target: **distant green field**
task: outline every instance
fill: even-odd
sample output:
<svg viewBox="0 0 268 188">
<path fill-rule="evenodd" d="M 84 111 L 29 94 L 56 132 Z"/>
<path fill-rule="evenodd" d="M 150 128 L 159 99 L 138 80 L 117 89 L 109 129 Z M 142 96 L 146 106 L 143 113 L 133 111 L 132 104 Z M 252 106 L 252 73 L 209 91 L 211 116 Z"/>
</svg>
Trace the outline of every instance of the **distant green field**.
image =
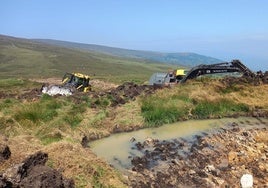
<svg viewBox="0 0 268 188">
<path fill-rule="evenodd" d="M 161 64 L 147 61 L 127 58 L 122 58 L 91 52 L 79 50 L 65 48 L 39 43 L 34 41 L 3 36 L 0 36 L 0 78 L 39 78 L 58 77 L 62 77 L 65 72 L 79 72 L 90 75 L 94 78 L 106 80 L 119 83 L 127 81 L 133 81 L 138 83 L 142 83 L 148 80 L 153 72 L 162 72 L 175 67 L 174 65 Z"/>
</svg>

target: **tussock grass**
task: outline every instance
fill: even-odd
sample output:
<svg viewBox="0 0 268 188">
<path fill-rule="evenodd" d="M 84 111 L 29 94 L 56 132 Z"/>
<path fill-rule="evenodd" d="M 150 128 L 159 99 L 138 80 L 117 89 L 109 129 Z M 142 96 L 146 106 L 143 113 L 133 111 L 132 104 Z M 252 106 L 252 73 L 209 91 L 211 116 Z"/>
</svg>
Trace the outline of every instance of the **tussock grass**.
<svg viewBox="0 0 268 188">
<path fill-rule="evenodd" d="M 45 95 L 41 98 L 40 102 L 36 102 L 27 104 L 21 104 L 21 105 L 15 113 L 14 115 L 14 119 L 23 124 L 24 121 L 24 124 L 27 120 L 35 124 L 37 124 L 40 122 L 47 122 L 51 120 L 56 116 L 58 115 L 57 111 L 56 110 L 61 107 L 61 104 L 54 99 Z"/>
<path fill-rule="evenodd" d="M 40 138 L 41 142 L 45 145 L 52 144 L 50 143 L 57 142 L 63 139 L 63 137 L 61 133 L 60 132 L 56 132 L 56 133 L 46 135 L 42 135 Z"/>
<path fill-rule="evenodd" d="M 154 95 L 147 97 L 142 100 L 141 111 L 145 120 L 147 124 L 147 126 L 156 126 L 168 123 L 172 123 L 177 121 L 181 119 L 186 116 L 190 107 L 190 103 L 187 101 L 190 101 L 188 97 L 184 95 L 178 95 L 170 93 L 169 92 L 168 94 L 169 90 L 164 90 L 166 91 L 158 93 L 160 94 L 158 95 Z M 163 95 L 164 92 L 168 92 L 165 94 L 167 95 Z"/>
<path fill-rule="evenodd" d="M 142 127 L 144 123 L 143 118 L 141 115 L 140 101 L 131 101 L 121 106 L 120 106 L 113 110 L 109 112 L 109 114 L 110 118 L 114 120 L 119 127 L 123 127 L 128 128 L 126 127 L 133 126 Z"/>
<path fill-rule="evenodd" d="M 50 120 L 55 116 L 57 115 L 57 112 L 53 109 L 44 108 L 44 106 L 37 103 L 33 104 L 27 105 L 25 105 L 15 113 L 14 117 L 17 121 L 21 122 L 24 120 L 29 120 L 33 122 L 33 123 L 37 123 L 38 121 L 42 121 L 46 122 Z"/>
<path fill-rule="evenodd" d="M 192 115 L 193 114 L 195 118 L 202 118 L 200 119 L 208 118 L 212 118 L 226 116 L 231 115 L 235 113 L 242 112 L 247 112 L 249 111 L 249 107 L 247 105 L 240 103 L 238 103 L 238 104 L 232 101 L 223 99 L 218 101 L 213 102 L 209 101 L 201 101 L 197 103 L 192 111 Z"/>
<path fill-rule="evenodd" d="M 166 89 L 159 91 L 154 95 L 144 98 L 141 103 L 141 112 L 147 126 L 156 126 L 177 121 L 182 119 L 197 118 L 201 119 L 208 118 L 214 118 L 230 116 L 237 114 L 241 115 L 246 114 L 256 107 L 261 107 L 268 110 L 268 104 L 267 99 L 268 87 L 267 85 L 255 86 L 235 84 L 231 87 L 227 87 L 218 81 L 206 79 L 206 82 L 202 81 L 191 81 L 184 85 L 179 85 L 170 89 Z"/>
<path fill-rule="evenodd" d="M 19 103 L 19 102 L 14 99 L 10 98 L 6 98 L 8 99 L 2 99 L 4 100 L 0 101 L 0 107 L 1 111 L 5 114 L 7 114 L 11 113 L 10 111 L 10 107 L 11 107 Z"/>
<path fill-rule="evenodd" d="M 72 109 L 68 110 L 63 119 L 73 128 L 75 128 L 83 119 L 83 115 L 82 115 L 86 110 L 86 103 L 81 103 L 83 104 L 72 104 L 71 108 Z"/>
<path fill-rule="evenodd" d="M 63 172 L 66 177 L 73 177 L 75 181 L 77 187 L 127 187 L 122 182 L 121 176 L 114 171 L 110 166 L 99 159 L 90 150 L 82 148 L 81 144 L 73 144 L 63 141 L 59 141 L 61 142 L 56 142 L 46 146 L 44 150 L 50 153 L 49 157 L 53 164 L 54 168 L 61 168 L 65 170 Z"/>
</svg>

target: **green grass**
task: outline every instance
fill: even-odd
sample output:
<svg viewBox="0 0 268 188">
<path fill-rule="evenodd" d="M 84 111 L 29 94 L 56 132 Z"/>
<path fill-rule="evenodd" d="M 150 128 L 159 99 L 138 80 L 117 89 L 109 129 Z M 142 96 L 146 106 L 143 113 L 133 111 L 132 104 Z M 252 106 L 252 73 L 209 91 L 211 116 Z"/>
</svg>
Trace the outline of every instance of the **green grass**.
<svg viewBox="0 0 268 188">
<path fill-rule="evenodd" d="M 92 178 L 93 187 L 96 188 L 114 188 L 114 186 L 108 185 L 108 186 L 103 183 L 104 180 L 105 182 L 105 177 L 106 173 L 105 169 L 100 166 L 96 167 L 96 168 Z"/>
<path fill-rule="evenodd" d="M 177 93 L 175 89 L 170 95 L 166 89 L 166 94 L 158 94 L 146 97 L 141 100 L 141 112 L 145 122 L 147 126 L 152 127 L 175 122 L 180 120 L 192 118 L 198 119 L 223 117 L 230 116 L 237 113 L 244 113 L 249 112 L 250 109 L 248 105 L 242 103 L 238 103 L 233 101 L 229 99 L 219 99 L 215 101 L 203 100 L 195 100 L 190 98 L 186 93 L 188 86 L 179 86 L 182 91 Z"/>
<path fill-rule="evenodd" d="M 117 83 L 121 83 L 127 81 L 133 81 L 137 83 L 143 83 L 149 79 L 153 72 L 162 72 L 175 67 L 174 65 L 168 65 L 149 62 L 142 60 L 127 58 L 123 58 L 92 52 L 65 48 L 43 44 L 27 40 L 14 39 L 10 38 L 5 42 L 0 43 L 0 67 L 1 73 L 0 78 L 38 78 L 57 77 L 61 78 L 65 72 L 79 72 L 90 75 L 94 78 L 108 80 Z"/>
<path fill-rule="evenodd" d="M 19 102 L 17 102 L 17 101 L 11 98 L 6 98 L 8 99 L 5 99 L 1 101 L 0 102 L 0 109 L 4 110 L 4 111 L 8 109 L 10 107 Z"/>
<path fill-rule="evenodd" d="M 107 117 L 108 117 L 108 112 L 104 109 L 102 110 L 100 110 L 89 122 L 91 126 L 92 124 L 92 127 L 97 128 L 102 125 L 102 121 Z"/>
<path fill-rule="evenodd" d="M 21 123 L 25 120 L 28 120 L 36 124 L 39 122 L 47 122 L 51 120 L 56 116 L 58 115 L 57 110 L 57 109 L 61 107 L 61 104 L 53 98 L 45 95 L 46 96 L 42 97 L 40 101 L 38 102 L 23 104 L 21 104 L 18 108 L 18 109 L 14 114 L 14 119 Z"/>
<path fill-rule="evenodd" d="M 83 175 L 79 175 L 81 174 L 75 176 L 76 187 L 79 188 L 83 188 L 87 186 L 88 185 L 88 181 L 86 177 Z"/>
<path fill-rule="evenodd" d="M 41 136 L 41 137 L 40 139 L 43 144 L 46 145 L 50 144 L 54 142 L 57 142 L 63 139 L 63 136 L 59 133 L 58 133 L 51 135 L 47 135 Z"/>
<path fill-rule="evenodd" d="M 172 123 L 177 121 L 186 116 L 189 107 L 186 107 L 189 105 L 188 102 L 185 102 L 186 98 L 178 99 L 178 98 L 174 96 L 169 98 L 162 98 L 158 96 L 154 95 L 155 96 L 150 96 L 142 100 L 141 111 L 146 123 L 147 123 L 147 126 L 158 126 L 163 124 Z"/>
<path fill-rule="evenodd" d="M 16 128 L 17 128 L 17 124 L 16 123 L 12 118 L 8 117 L 0 117 L 0 131 L 2 135 L 9 136 L 17 135 L 19 133 Z"/>
<path fill-rule="evenodd" d="M 247 105 L 240 103 L 236 103 L 232 101 L 224 99 L 214 102 L 208 101 L 204 101 L 198 102 L 192 112 L 195 117 L 203 119 L 203 118 L 218 117 L 231 115 L 238 112 L 247 112 L 249 111 L 249 107 Z"/>
<path fill-rule="evenodd" d="M 24 90 L 29 90 L 33 88 L 41 88 L 41 84 L 39 83 L 33 82 L 26 79 L 22 79 L 16 78 L 13 77 L 13 78 L 0 79 L 0 92 L 2 92 L 6 94 L 13 93 L 17 93 Z M 1 68 L 1 64 L 0 66 Z"/>
<path fill-rule="evenodd" d="M 83 116 L 82 114 L 86 111 L 86 107 L 87 107 L 86 103 L 81 103 L 83 104 L 72 104 L 71 109 L 67 111 L 63 119 L 64 119 L 64 121 L 68 123 L 72 128 L 74 128 L 79 125 L 79 123 L 83 120 Z"/>
</svg>

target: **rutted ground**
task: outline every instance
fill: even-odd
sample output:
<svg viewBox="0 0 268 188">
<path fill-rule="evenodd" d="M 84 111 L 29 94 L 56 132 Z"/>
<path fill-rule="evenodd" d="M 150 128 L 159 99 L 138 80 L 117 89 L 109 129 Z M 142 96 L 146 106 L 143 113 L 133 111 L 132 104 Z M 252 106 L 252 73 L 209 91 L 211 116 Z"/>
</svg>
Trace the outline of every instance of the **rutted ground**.
<svg viewBox="0 0 268 188">
<path fill-rule="evenodd" d="M 264 122 L 257 127 L 251 128 L 243 128 L 235 123 L 229 125 L 217 133 L 210 135 L 197 136 L 195 140 L 191 143 L 181 139 L 177 139 L 169 141 L 163 141 L 148 139 L 142 143 L 136 143 L 137 149 L 145 154 L 141 157 L 137 157 L 132 159 L 133 168 L 130 177 L 131 186 L 134 187 L 210 187 L 240 187 L 240 179 L 244 173 L 253 175 L 254 181 L 254 187 L 264 187 L 268 186 L 268 138 L 268 124 Z"/>
</svg>

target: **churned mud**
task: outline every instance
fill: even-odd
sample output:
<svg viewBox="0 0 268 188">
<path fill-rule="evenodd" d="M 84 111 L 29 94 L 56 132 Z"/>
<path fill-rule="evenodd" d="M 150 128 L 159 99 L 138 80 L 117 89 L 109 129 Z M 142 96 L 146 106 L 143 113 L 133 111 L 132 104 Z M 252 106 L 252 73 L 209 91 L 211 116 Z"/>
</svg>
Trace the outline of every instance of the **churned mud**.
<svg viewBox="0 0 268 188">
<path fill-rule="evenodd" d="M 222 129 L 217 133 L 210 135 L 206 135 L 198 136 L 191 142 L 181 139 L 176 139 L 167 141 L 163 140 L 146 139 L 143 143 L 136 143 L 136 149 L 143 152 L 143 157 L 135 157 L 131 160 L 133 167 L 130 173 L 130 187 L 219 187 L 240 187 L 240 179 L 243 174 L 252 174 L 254 181 L 254 187 L 268 187 L 268 124 L 264 123 L 258 127 L 245 128 L 233 123 Z"/>
</svg>

